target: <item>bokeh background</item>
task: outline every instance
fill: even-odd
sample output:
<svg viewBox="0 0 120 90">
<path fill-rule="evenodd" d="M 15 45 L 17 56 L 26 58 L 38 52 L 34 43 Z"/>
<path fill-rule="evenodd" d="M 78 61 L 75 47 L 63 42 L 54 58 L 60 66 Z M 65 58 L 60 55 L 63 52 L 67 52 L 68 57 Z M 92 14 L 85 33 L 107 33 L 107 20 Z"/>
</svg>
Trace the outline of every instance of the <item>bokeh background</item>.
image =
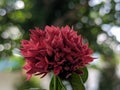
<svg viewBox="0 0 120 90">
<path fill-rule="evenodd" d="M 40 76 L 34 77 L 29 81 L 26 81 L 26 79 L 25 72 L 21 69 L 24 64 L 24 59 L 20 54 L 19 47 L 20 49 L 20 41 L 23 39 L 29 39 L 29 29 L 34 29 L 34 27 L 39 27 L 42 29 L 47 25 L 63 26 L 68 25 L 73 26 L 75 30 L 84 37 L 85 42 L 88 42 L 90 47 L 94 50 L 94 54 L 93 55 L 96 59 L 89 66 L 88 64 L 89 73 L 89 77 L 85 85 L 86 86 L 86 90 L 120 90 L 120 0 L 0 0 L 0 90 L 37 90 L 37 88 L 48 88 L 49 80 L 49 76 L 47 76 L 43 79 L 40 79 Z"/>
</svg>

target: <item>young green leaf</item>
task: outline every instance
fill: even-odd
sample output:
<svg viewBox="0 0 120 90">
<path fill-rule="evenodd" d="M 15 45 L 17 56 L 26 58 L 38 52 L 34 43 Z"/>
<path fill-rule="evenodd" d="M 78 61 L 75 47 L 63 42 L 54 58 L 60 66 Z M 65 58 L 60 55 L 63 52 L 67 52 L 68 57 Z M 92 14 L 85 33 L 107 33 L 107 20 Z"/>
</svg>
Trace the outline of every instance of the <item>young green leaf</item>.
<svg viewBox="0 0 120 90">
<path fill-rule="evenodd" d="M 68 79 L 71 85 L 72 89 L 73 90 L 85 90 L 85 88 L 81 78 L 79 74 L 73 73 Z"/>
<path fill-rule="evenodd" d="M 55 90 L 56 89 L 56 90 L 66 90 L 66 88 L 64 86 L 61 80 L 58 76 L 53 76 L 50 83 L 50 90 Z M 54 78 L 54 77 L 56 77 Z M 56 79 L 54 80 L 54 79 Z M 57 85 L 55 86 L 55 85 Z M 56 81 L 55 80 L 56 80 Z"/>
<path fill-rule="evenodd" d="M 81 69 L 83 72 L 84 73 L 80 75 L 83 82 L 84 83 L 85 83 L 88 77 L 88 71 L 86 67 L 85 67 Z"/>
</svg>

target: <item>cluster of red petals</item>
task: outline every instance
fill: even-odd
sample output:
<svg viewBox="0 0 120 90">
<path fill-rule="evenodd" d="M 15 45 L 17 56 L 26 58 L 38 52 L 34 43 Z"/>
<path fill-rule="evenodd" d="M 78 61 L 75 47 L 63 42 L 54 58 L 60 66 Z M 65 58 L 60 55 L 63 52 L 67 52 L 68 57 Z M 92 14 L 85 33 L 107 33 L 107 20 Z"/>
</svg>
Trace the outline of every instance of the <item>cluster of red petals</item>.
<svg viewBox="0 0 120 90">
<path fill-rule="evenodd" d="M 26 62 L 26 64 L 24 67 L 24 68 L 27 72 L 28 78 L 29 80 L 32 75 L 33 74 L 38 75 L 42 75 L 44 76 L 49 72 L 53 71 L 55 75 L 57 75 L 62 76 L 67 78 L 68 77 L 74 72 L 79 73 L 81 73 L 80 69 L 90 62 L 93 61 L 93 58 L 91 57 L 92 51 L 89 47 L 88 49 L 88 43 L 85 43 L 84 45 L 81 35 L 77 35 L 77 31 L 76 33 L 71 27 L 67 26 L 61 28 L 53 26 L 46 26 L 44 31 L 38 28 L 35 28 L 35 30 L 30 30 L 31 34 L 30 35 L 30 39 L 28 40 L 22 40 L 21 46 L 23 47 L 20 49 L 22 54 L 25 58 Z"/>
</svg>

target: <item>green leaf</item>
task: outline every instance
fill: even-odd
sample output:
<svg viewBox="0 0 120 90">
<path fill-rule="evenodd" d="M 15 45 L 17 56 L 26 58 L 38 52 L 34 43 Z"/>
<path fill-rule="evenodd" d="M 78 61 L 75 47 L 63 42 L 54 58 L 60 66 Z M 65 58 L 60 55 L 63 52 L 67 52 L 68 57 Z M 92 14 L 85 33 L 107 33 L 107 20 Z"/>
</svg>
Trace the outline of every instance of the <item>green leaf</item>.
<svg viewBox="0 0 120 90">
<path fill-rule="evenodd" d="M 54 89 L 59 90 L 66 90 L 66 89 L 63 84 L 61 80 L 58 76 L 53 76 L 50 83 L 50 90 L 56 90 Z"/>
<path fill-rule="evenodd" d="M 70 82 L 72 89 L 73 90 L 85 90 L 85 88 L 81 78 L 79 74 L 73 73 L 68 79 L 69 83 Z"/>
<path fill-rule="evenodd" d="M 81 69 L 83 72 L 84 73 L 80 75 L 83 82 L 84 84 L 88 78 L 88 71 L 86 67 L 85 67 Z"/>
</svg>

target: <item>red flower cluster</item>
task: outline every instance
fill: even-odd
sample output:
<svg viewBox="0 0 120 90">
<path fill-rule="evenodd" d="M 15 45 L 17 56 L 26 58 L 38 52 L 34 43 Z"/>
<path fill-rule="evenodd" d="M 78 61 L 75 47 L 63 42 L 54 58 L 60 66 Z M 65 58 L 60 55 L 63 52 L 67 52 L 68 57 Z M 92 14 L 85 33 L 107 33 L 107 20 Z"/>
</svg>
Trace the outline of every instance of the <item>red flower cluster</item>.
<svg viewBox="0 0 120 90">
<path fill-rule="evenodd" d="M 44 31 L 38 28 L 35 28 L 35 30 L 30 30 L 31 34 L 30 35 L 30 40 L 22 40 L 21 47 L 22 45 L 21 52 L 23 56 L 24 56 L 26 61 L 26 66 L 25 64 L 24 68 L 27 72 L 28 78 L 29 80 L 32 75 L 33 74 L 38 75 L 42 75 L 44 76 L 49 72 L 53 71 L 54 73 L 55 74 L 60 76 L 61 77 L 69 77 L 73 72 L 80 73 L 81 73 L 80 69 L 90 62 L 94 60 L 93 59 L 90 55 L 92 54 L 92 51 L 89 47 L 88 49 L 88 44 L 84 44 L 82 39 L 81 35 L 77 35 L 77 32 L 76 32 L 68 26 L 63 27 L 61 28 L 53 26 L 49 27 L 50 26 L 46 26 Z"/>
</svg>

